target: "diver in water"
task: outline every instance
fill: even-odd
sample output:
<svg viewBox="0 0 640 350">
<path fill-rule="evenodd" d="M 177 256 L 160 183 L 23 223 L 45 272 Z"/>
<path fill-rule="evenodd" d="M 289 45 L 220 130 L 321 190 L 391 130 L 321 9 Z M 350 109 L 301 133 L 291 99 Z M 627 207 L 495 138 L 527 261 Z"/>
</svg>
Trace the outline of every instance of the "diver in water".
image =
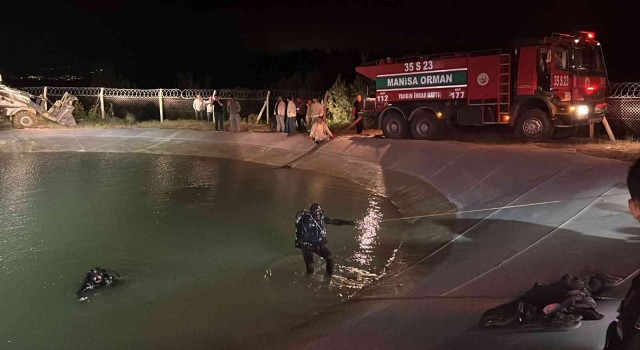
<svg viewBox="0 0 640 350">
<path fill-rule="evenodd" d="M 88 290 L 92 290 L 106 285 L 111 285 L 115 283 L 116 279 L 114 275 L 117 275 L 117 273 L 113 271 L 108 271 L 99 267 L 94 267 L 87 272 L 85 279 L 79 290 L 77 291 L 77 295 L 80 297 L 82 293 Z"/>
<path fill-rule="evenodd" d="M 323 211 L 319 204 L 315 203 L 308 209 L 304 209 L 299 212 L 297 216 L 295 225 L 296 229 L 296 234 L 295 247 L 301 249 L 306 268 L 307 274 L 312 274 L 314 270 L 314 260 L 313 255 L 314 253 L 325 259 L 326 263 L 326 271 L 327 275 L 333 275 L 333 261 L 331 253 L 326 245 L 327 243 L 325 224 L 340 225 L 355 225 L 354 221 L 349 221 L 337 219 L 333 219 L 325 216 Z"/>
</svg>

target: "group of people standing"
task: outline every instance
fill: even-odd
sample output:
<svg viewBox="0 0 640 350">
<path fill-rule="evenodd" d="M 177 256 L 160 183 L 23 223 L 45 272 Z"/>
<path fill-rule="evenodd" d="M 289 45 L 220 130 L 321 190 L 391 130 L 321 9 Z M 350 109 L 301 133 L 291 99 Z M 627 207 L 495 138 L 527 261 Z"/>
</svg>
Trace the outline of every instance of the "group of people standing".
<svg viewBox="0 0 640 350">
<path fill-rule="evenodd" d="M 306 103 L 299 97 L 296 99 L 290 97 L 285 100 L 282 96 L 279 96 L 274 109 L 274 114 L 276 117 L 276 132 L 287 132 L 289 136 L 295 134 L 297 130 L 306 130 L 309 134 L 309 138 L 317 143 L 329 140 L 334 137 L 327 124 L 325 118 L 325 110 L 323 105 L 319 102 L 317 98 L 307 99 Z M 361 120 L 357 121 L 360 111 L 362 110 L 362 97 L 358 94 L 352 110 L 352 118 L 358 122 L 355 123 L 357 134 L 362 134 L 364 124 Z"/>
<path fill-rule="evenodd" d="M 309 138 L 316 142 L 328 141 L 334 137 L 325 120 L 325 107 L 315 98 L 310 98 L 305 101 L 299 97 L 295 99 L 291 96 L 286 99 L 279 95 L 273 111 L 276 122 L 276 132 L 287 132 L 289 137 L 300 131 L 305 131 L 309 133 Z M 230 124 L 229 131 L 240 132 L 240 115 L 241 107 L 238 101 L 232 96 L 225 103 L 215 94 L 205 100 L 198 93 L 193 102 L 196 120 L 204 120 L 206 111 L 206 121 L 215 121 L 215 131 L 224 131 L 224 109 L 228 111 Z M 353 119 L 357 120 L 359 113 L 362 109 L 362 97 L 358 95 L 353 107 L 352 114 Z M 362 133 L 364 124 L 361 120 L 355 124 L 358 135 Z"/>
<path fill-rule="evenodd" d="M 285 100 L 282 96 L 278 96 L 276 104 L 273 112 L 276 118 L 276 132 L 286 132 L 290 135 L 296 134 L 296 130 L 302 130 L 306 129 L 307 133 L 311 130 L 311 126 L 316 122 L 318 118 L 324 117 L 324 106 L 319 102 L 317 98 L 307 99 L 306 103 L 299 97 L 296 99 L 290 97 Z"/>
<path fill-rule="evenodd" d="M 193 104 L 196 120 L 204 120 L 204 115 L 206 110 L 206 115 L 207 121 L 215 121 L 215 131 L 224 131 L 224 113 L 225 107 L 229 115 L 230 126 L 229 128 L 231 132 L 240 132 L 240 115 L 241 107 L 238 101 L 232 96 L 227 100 L 226 105 L 217 95 L 213 95 L 204 101 L 200 94 L 196 94 Z"/>
</svg>

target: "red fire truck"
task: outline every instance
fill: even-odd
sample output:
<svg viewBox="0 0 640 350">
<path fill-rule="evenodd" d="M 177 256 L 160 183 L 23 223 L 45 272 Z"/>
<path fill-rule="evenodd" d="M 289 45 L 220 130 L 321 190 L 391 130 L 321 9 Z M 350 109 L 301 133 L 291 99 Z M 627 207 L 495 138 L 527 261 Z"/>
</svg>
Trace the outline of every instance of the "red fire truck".
<svg viewBox="0 0 640 350">
<path fill-rule="evenodd" d="M 376 82 L 375 116 L 385 136 L 391 138 L 438 139 L 445 135 L 448 127 L 456 124 L 473 126 L 503 124 L 513 126 L 518 135 L 531 140 L 542 140 L 550 137 L 565 138 L 574 136 L 578 126 L 601 122 L 605 114 L 608 79 L 601 46 L 592 32 L 578 32 L 572 35 L 555 33 L 532 45 L 522 45 L 508 51 L 502 50 L 484 51 L 382 59 L 356 68 L 357 72 Z"/>
</svg>

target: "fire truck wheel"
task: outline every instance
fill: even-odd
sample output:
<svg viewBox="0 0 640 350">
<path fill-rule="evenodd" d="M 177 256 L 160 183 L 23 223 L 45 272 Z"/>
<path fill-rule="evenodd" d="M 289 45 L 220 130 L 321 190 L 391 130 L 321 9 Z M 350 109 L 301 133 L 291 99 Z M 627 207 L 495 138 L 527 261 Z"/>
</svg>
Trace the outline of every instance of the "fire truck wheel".
<svg viewBox="0 0 640 350">
<path fill-rule="evenodd" d="M 27 111 L 20 111 L 14 115 L 12 120 L 15 128 L 34 128 L 38 125 L 38 120 L 36 115 Z"/>
<path fill-rule="evenodd" d="M 546 113 L 538 109 L 532 109 L 526 111 L 521 115 L 518 118 L 515 131 L 517 135 L 532 141 L 538 141 L 550 138 L 553 132 L 553 128 Z"/>
<path fill-rule="evenodd" d="M 562 128 L 554 128 L 554 131 L 552 137 L 554 139 L 566 139 L 574 137 L 577 135 L 577 127 L 564 127 Z"/>
<path fill-rule="evenodd" d="M 398 113 L 389 112 L 391 113 L 384 117 L 382 124 L 382 130 L 385 137 L 393 139 L 400 139 L 407 138 L 408 134 L 408 124 L 404 118 Z"/>
<path fill-rule="evenodd" d="M 433 113 L 423 112 L 414 117 L 411 123 L 411 135 L 413 139 L 420 140 L 433 140 L 441 138 L 446 133 L 446 122 L 438 119 Z"/>
</svg>

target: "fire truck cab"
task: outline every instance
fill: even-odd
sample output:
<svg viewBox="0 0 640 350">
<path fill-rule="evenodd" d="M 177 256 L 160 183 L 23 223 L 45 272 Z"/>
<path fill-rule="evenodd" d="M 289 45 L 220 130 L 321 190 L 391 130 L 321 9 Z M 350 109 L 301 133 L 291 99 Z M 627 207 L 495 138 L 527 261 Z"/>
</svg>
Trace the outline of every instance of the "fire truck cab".
<svg viewBox="0 0 640 350">
<path fill-rule="evenodd" d="M 374 115 L 385 136 L 391 138 L 437 139 L 445 136 L 448 128 L 456 125 L 489 125 L 504 124 L 514 127 L 516 134 L 533 141 L 551 138 L 566 138 L 574 135 L 578 126 L 601 122 L 605 114 L 608 79 L 601 46 L 592 32 L 579 32 L 575 34 L 553 34 L 532 45 L 521 45 L 510 50 L 496 50 L 382 59 L 356 68 L 357 72 L 376 81 L 376 99 Z"/>
</svg>

